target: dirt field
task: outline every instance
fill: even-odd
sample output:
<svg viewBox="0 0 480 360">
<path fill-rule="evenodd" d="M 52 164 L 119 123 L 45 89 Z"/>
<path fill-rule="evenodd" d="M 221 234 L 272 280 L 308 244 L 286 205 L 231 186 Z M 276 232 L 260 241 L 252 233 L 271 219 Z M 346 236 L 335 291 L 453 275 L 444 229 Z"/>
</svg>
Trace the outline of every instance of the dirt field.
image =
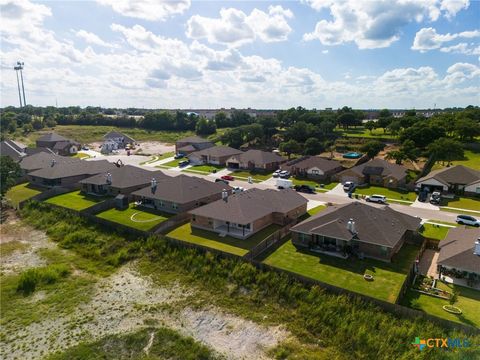
<svg viewBox="0 0 480 360">
<path fill-rule="evenodd" d="M 168 152 L 172 152 L 176 149 L 174 144 L 154 141 L 145 141 L 143 142 L 139 142 L 139 144 L 133 152 L 136 153 L 140 153 L 150 155 L 162 154 Z M 95 142 L 88 144 L 91 150 L 100 151 L 100 147 L 103 142 Z M 126 150 L 121 150 L 118 154 L 126 154 Z"/>
<path fill-rule="evenodd" d="M 131 263 L 124 266 L 110 276 L 96 279 L 90 301 L 81 304 L 69 313 L 47 311 L 48 315 L 26 326 L 20 326 L 6 323 L 2 330 L 3 335 L 0 341 L 0 359 L 27 359 L 40 358 L 52 352 L 65 349 L 80 342 L 96 340 L 106 335 L 128 332 L 155 325 L 168 327 L 205 344 L 229 359 L 266 359 L 265 350 L 271 348 L 290 336 L 286 331 L 277 327 L 267 328 L 236 316 L 231 315 L 218 308 L 192 308 L 187 305 L 189 296 L 195 298 L 195 289 L 183 287 L 176 282 L 159 285 L 138 272 L 136 263 Z M 40 249 L 57 247 L 43 233 L 22 225 L 18 220 L 11 216 L 8 224 L 2 225 L 2 242 L 18 241 L 23 244 L 1 256 L 1 272 L 10 274 L 17 273 L 26 268 L 45 265 L 45 260 L 37 253 Z M 37 291 L 25 301 L 32 302 L 40 302 L 48 296 L 44 291 Z M 90 276 L 76 270 L 71 276 L 80 278 Z"/>
</svg>

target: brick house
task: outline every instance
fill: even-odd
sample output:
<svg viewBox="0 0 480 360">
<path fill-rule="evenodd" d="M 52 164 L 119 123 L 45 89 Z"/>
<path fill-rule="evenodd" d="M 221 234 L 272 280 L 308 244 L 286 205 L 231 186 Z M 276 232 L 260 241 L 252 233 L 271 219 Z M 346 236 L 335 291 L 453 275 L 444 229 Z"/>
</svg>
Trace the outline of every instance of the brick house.
<svg viewBox="0 0 480 360">
<path fill-rule="evenodd" d="M 231 156 L 236 155 L 242 153 L 242 151 L 226 146 L 214 146 L 198 151 L 189 154 L 188 157 L 191 163 L 195 165 L 205 164 L 220 165 L 225 166 L 226 162 Z"/>
<path fill-rule="evenodd" d="M 324 158 L 317 156 L 307 156 L 293 160 L 281 165 L 281 170 L 286 170 L 296 177 L 305 178 L 316 180 L 328 180 L 335 174 L 343 170 L 344 169 L 341 163 L 335 160 Z"/>
<path fill-rule="evenodd" d="M 176 141 L 175 146 L 175 153 L 178 154 L 180 153 L 185 155 L 208 148 L 215 146 L 212 142 L 207 139 L 196 136 L 190 136 Z"/>
</svg>

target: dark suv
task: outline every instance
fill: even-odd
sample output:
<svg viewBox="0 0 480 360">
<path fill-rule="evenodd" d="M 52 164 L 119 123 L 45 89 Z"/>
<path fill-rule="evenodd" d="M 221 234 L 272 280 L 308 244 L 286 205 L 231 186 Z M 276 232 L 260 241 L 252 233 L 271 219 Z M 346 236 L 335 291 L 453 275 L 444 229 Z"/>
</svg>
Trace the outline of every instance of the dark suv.
<svg viewBox="0 0 480 360">
<path fill-rule="evenodd" d="M 308 185 L 297 185 L 293 188 L 298 192 L 309 193 L 313 194 L 314 192 L 315 194 L 315 190 L 311 187 Z"/>
</svg>

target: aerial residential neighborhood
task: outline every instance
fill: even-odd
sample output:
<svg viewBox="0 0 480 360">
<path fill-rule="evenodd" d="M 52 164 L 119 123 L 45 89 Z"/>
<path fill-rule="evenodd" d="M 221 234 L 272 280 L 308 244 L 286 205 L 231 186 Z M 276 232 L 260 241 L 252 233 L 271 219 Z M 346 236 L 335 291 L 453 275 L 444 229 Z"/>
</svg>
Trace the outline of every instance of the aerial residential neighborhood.
<svg viewBox="0 0 480 360">
<path fill-rule="evenodd" d="M 174 0 L 70 1 L 4 0 L 0 5 L 1 72 L 0 123 L 0 359 L 92 360 L 141 359 L 183 360 L 450 359 L 480 359 L 480 69 L 478 65 L 480 1 L 259 1 L 237 2 Z"/>
</svg>

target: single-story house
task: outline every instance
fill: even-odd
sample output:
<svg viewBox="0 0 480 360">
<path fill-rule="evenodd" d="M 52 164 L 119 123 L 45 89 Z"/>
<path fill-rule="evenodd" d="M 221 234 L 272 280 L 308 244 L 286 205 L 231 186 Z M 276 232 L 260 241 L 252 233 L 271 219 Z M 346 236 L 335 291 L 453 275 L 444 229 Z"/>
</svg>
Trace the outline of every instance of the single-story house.
<svg viewBox="0 0 480 360">
<path fill-rule="evenodd" d="M 271 224 L 285 225 L 294 221 L 307 212 L 307 201 L 305 198 L 294 191 L 289 189 L 278 191 L 271 189 L 262 190 L 257 188 L 255 188 L 232 195 L 224 194 L 223 199 L 213 202 L 209 204 L 190 211 L 191 217 L 191 227 L 212 231 L 220 234 L 224 234 L 238 238 L 245 239 Z"/>
<path fill-rule="evenodd" d="M 50 167 L 54 164 L 59 164 L 68 163 L 79 164 L 82 160 L 78 158 L 72 157 L 67 157 L 51 153 L 49 152 L 41 151 L 31 155 L 22 158 L 19 164 L 21 169 L 24 174 L 40 169 Z M 40 147 L 36 149 L 41 149 Z"/>
<path fill-rule="evenodd" d="M 179 153 L 187 155 L 193 152 L 198 151 L 215 146 L 212 142 L 207 139 L 196 136 L 191 136 L 176 141 L 175 146 L 175 151 L 178 155 Z"/>
<path fill-rule="evenodd" d="M 445 238 L 439 244 L 440 252 L 437 260 L 437 264 L 439 268 L 439 273 L 454 277 L 460 276 L 472 280 L 480 280 L 480 228 L 468 228 L 463 226 L 450 229 Z"/>
<path fill-rule="evenodd" d="M 282 163 L 286 162 L 287 159 L 277 154 L 272 152 L 268 152 L 260 150 L 249 150 L 239 154 L 231 156 L 226 162 L 227 168 L 238 169 L 254 170 L 267 171 L 273 171 L 279 168 Z"/>
<path fill-rule="evenodd" d="M 225 165 L 227 160 L 232 156 L 238 154 L 242 153 L 242 151 L 226 146 L 214 146 L 198 151 L 189 154 L 188 157 L 191 163 L 195 165 L 205 164 L 220 165 Z"/>
<path fill-rule="evenodd" d="M 438 170 L 434 170 L 427 175 L 419 179 L 415 184 L 418 189 L 428 188 L 432 191 L 436 190 L 449 193 L 454 193 L 480 194 L 480 171 L 461 165 L 455 165 L 457 166 L 448 167 Z"/>
<path fill-rule="evenodd" d="M 152 180 L 158 181 L 167 177 L 169 177 L 160 171 L 151 171 L 138 167 L 130 165 L 126 165 L 121 167 L 115 168 L 84 179 L 80 181 L 82 191 L 89 194 L 100 195 L 110 195 L 114 196 L 120 194 L 127 195 L 134 191 L 142 189 L 151 184 Z"/>
<path fill-rule="evenodd" d="M 167 177 L 153 183 L 149 186 L 136 191 L 131 194 L 134 200 L 140 202 L 144 206 L 164 211 L 170 213 L 182 213 L 220 199 L 224 190 L 230 192 L 232 188 L 224 183 L 218 182 L 213 182 L 200 178 L 182 174 L 175 177 Z"/>
<path fill-rule="evenodd" d="M 105 152 L 109 152 L 112 150 L 123 149 L 125 148 L 127 144 L 134 144 L 135 140 L 132 138 L 122 133 L 115 131 L 111 131 L 109 132 L 103 136 L 104 140 L 105 148 L 111 150 Z M 102 152 L 104 149 L 104 145 L 102 145 Z"/>
<path fill-rule="evenodd" d="M 304 249 L 316 252 L 324 253 L 335 256 L 346 257 L 350 254 L 355 254 L 361 258 L 366 257 L 390 262 L 392 258 L 400 249 L 405 241 L 417 235 L 421 219 L 398 212 L 385 205 L 380 208 L 358 202 L 354 202 L 344 205 L 332 206 L 308 219 L 292 227 L 292 243 L 298 249 Z"/>
<path fill-rule="evenodd" d="M 49 148 L 59 155 L 72 155 L 77 153 L 80 148 L 80 144 L 72 140 L 66 138 L 55 133 L 49 133 L 39 137 L 36 141 L 36 146 L 39 147 Z"/>
<path fill-rule="evenodd" d="M 54 158 L 48 167 L 44 167 L 40 169 L 28 173 L 28 178 L 31 184 L 47 187 L 76 185 L 81 180 L 97 174 L 107 172 L 116 168 L 116 165 L 105 160 L 93 161 L 86 161 L 80 160 L 77 162 L 57 162 Z"/>
<path fill-rule="evenodd" d="M 392 163 L 382 159 L 376 158 L 340 172 L 335 176 L 338 181 L 342 183 L 349 181 L 353 182 L 358 185 L 364 184 L 368 183 L 368 184 L 381 186 L 391 188 L 405 187 L 407 180 L 407 175 L 408 169 L 404 166 Z"/>
<path fill-rule="evenodd" d="M 338 161 L 317 156 L 306 156 L 293 160 L 281 165 L 281 169 L 289 171 L 293 175 L 299 177 L 317 180 L 328 180 L 335 174 L 343 170 L 342 164 Z"/>
<path fill-rule="evenodd" d="M 18 162 L 24 157 L 27 156 L 26 150 L 27 148 L 24 144 L 14 141 L 6 139 L 6 140 L 0 142 L 0 155 L 3 156 L 9 156 L 13 161 Z"/>
</svg>

